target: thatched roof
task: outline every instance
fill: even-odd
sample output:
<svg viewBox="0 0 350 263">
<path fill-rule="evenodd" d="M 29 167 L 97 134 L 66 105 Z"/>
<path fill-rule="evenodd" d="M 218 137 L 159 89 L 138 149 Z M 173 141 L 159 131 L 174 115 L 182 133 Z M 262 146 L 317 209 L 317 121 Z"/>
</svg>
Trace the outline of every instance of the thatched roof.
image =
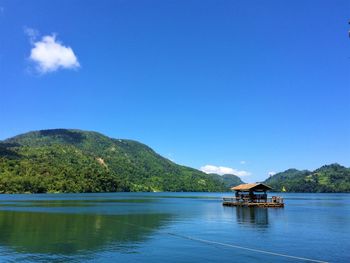
<svg viewBox="0 0 350 263">
<path fill-rule="evenodd" d="M 251 183 L 249 184 L 241 184 L 237 186 L 231 188 L 231 190 L 240 191 L 251 191 L 249 190 L 258 191 L 262 191 L 269 190 L 273 189 L 271 187 L 266 185 L 262 183 Z"/>
</svg>

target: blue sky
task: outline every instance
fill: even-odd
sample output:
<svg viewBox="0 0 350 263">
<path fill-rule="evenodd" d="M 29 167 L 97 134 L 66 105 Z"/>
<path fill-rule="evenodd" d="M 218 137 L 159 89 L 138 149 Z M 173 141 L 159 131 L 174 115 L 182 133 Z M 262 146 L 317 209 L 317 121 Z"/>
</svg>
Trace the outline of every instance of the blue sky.
<svg viewBox="0 0 350 263">
<path fill-rule="evenodd" d="M 54 128 L 75 128 L 98 131 L 112 137 L 134 139 L 149 145 L 159 153 L 181 164 L 197 168 L 205 167 L 219 171 L 233 171 L 242 175 L 243 180 L 251 182 L 265 179 L 270 172 L 278 172 L 292 167 L 300 169 L 314 169 L 324 164 L 336 162 L 350 167 L 350 40 L 348 36 L 350 13 L 350 1 L 331 0 L 303 1 L 258 0 L 212 1 L 199 0 L 121 1 L 30 1 L 0 1 L 0 140 L 31 130 Z"/>
</svg>

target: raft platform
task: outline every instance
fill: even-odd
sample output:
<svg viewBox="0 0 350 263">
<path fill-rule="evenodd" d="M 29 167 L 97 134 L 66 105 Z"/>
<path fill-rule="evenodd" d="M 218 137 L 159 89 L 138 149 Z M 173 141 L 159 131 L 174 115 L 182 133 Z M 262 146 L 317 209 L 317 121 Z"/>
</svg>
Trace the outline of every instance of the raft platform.
<svg viewBox="0 0 350 263">
<path fill-rule="evenodd" d="M 267 195 L 267 191 L 271 190 L 271 187 L 263 183 L 252 183 L 248 184 L 241 184 L 230 189 L 235 191 L 235 197 L 223 197 L 223 205 L 226 206 L 252 207 L 269 207 L 273 208 L 284 207 L 284 202 L 282 197 L 278 196 L 273 196 L 269 199 Z"/>
<path fill-rule="evenodd" d="M 223 200 L 223 206 L 230 206 L 249 207 L 258 207 L 275 208 L 279 208 L 284 207 L 284 203 L 282 198 L 277 198 L 271 197 L 273 198 L 268 198 L 263 201 L 258 200 L 254 202 L 248 201 L 238 201 L 236 198 L 232 197 L 224 197 Z"/>
</svg>

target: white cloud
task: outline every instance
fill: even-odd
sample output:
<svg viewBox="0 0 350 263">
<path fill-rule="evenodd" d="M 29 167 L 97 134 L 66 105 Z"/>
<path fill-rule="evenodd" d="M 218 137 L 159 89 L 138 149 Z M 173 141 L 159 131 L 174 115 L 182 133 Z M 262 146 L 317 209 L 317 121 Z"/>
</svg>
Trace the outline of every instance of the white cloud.
<svg viewBox="0 0 350 263">
<path fill-rule="evenodd" d="M 246 161 L 242 160 L 241 162 L 240 160 L 240 164 L 244 165 L 245 163 L 246 165 Z"/>
<path fill-rule="evenodd" d="M 200 168 L 200 170 L 208 174 L 213 173 L 220 174 L 218 175 L 228 174 L 232 174 L 242 177 L 251 175 L 251 173 L 246 171 L 234 169 L 234 168 L 219 166 L 209 165 L 205 165 Z"/>
<path fill-rule="evenodd" d="M 267 173 L 269 174 L 267 175 L 272 176 L 276 174 L 276 172 L 272 171 L 271 171 Z"/>
<path fill-rule="evenodd" d="M 38 31 L 28 28 L 25 31 L 29 37 L 32 43 L 33 47 L 31 50 L 30 58 L 36 65 L 37 70 L 41 73 L 46 73 L 55 71 L 59 69 L 75 69 L 80 67 L 78 60 L 73 51 L 71 47 L 63 45 L 60 41 L 56 40 L 56 35 L 51 35 L 43 36 L 40 41 L 35 41 L 38 35 Z"/>
</svg>

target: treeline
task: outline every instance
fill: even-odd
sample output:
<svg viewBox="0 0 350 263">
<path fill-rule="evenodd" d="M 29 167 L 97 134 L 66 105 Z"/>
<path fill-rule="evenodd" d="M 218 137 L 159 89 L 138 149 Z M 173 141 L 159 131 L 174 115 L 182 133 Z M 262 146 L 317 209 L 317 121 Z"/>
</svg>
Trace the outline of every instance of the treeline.
<svg viewBox="0 0 350 263">
<path fill-rule="evenodd" d="M 16 149 L 20 157 L 10 158 L 0 157 L 0 193 L 27 193 L 66 192 L 78 193 L 79 192 L 103 192 L 126 191 L 130 190 L 127 184 L 107 169 L 96 162 L 93 157 L 86 156 L 80 151 L 68 146 L 64 146 L 54 145 L 54 146 L 35 148 L 25 147 Z"/>
<path fill-rule="evenodd" d="M 227 189 L 223 182 L 211 176 L 194 169 L 178 165 L 162 157 L 145 145 L 134 141 L 112 139 L 98 133 L 75 130 L 68 130 L 61 129 L 32 132 L 11 138 L 0 143 L 0 193 L 22 193 L 71 192 L 75 193 L 82 192 L 148 191 L 226 191 Z"/>
<path fill-rule="evenodd" d="M 269 186 L 273 187 L 274 191 L 301 192 L 326 192 L 330 193 L 341 192 L 350 192 L 350 169 L 345 167 L 338 164 L 333 164 L 329 165 L 326 165 L 314 171 L 290 169 L 283 172 L 277 174 L 267 179 L 264 183 L 268 184 Z"/>
</svg>

